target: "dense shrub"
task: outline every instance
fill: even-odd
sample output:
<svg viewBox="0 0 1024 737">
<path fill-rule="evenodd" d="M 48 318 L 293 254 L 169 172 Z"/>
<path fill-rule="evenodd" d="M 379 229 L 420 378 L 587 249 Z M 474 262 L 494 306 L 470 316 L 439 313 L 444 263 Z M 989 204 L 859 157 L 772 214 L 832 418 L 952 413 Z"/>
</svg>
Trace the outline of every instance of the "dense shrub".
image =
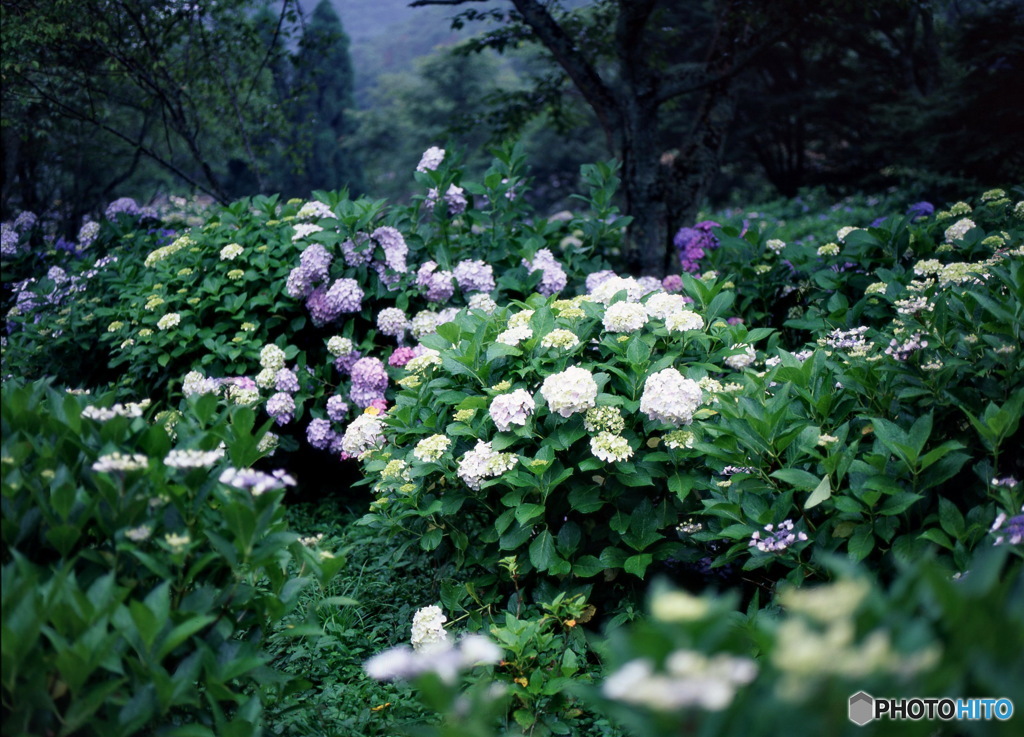
<svg viewBox="0 0 1024 737">
<path fill-rule="evenodd" d="M 213 396 L 186 405 L 171 430 L 164 422 L 146 421 L 146 404 L 112 404 L 111 394 L 98 399 L 66 393 L 41 382 L 30 384 L 11 379 L 2 386 L 3 626 L 4 733 L 81 735 L 180 734 L 257 734 L 262 699 L 286 679 L 268 668 L 263 642 L 271 625 L 295 610 L 302 588 L 326 583 L 343 559 L 306 548 L 285 524 L 282 500 L 294 480 L 285 473 L 264 474 L 248 467 L 263 454 L 251 407 L 221 408 Z"/>
</svg>

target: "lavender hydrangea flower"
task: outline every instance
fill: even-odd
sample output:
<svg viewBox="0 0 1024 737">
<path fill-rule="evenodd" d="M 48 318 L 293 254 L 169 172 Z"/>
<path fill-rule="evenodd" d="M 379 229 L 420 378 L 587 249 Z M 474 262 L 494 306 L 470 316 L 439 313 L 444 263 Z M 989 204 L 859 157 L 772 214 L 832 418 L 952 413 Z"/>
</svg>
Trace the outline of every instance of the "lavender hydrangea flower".
<svg viewBox="0 0 1024 737">
<path fill-rule="evenodd" d="M 278 392 L 270 397 L 267 401 L 266 408 L 268 414 L 273 417 L 277 425 L 284 425 L 290 422 L 294 419 L 295 403 L 292 395 L 285 392 Z"/>
<path fill-rule="evenodd" d="M 118 215 L 122 214 L 132 216 L 136 216 L 140 214 L 139 208 L 134 199 L 125 197 L 114 200 L 106 207 L 105 216 L 108 220 L 115 220 Z"/>
<path fill-rule="evenodd" d="M 347 239 L 341 243 L 342 254 L 346 264 L 351 267 L 356 267 L 370 263 L 373 256 L 373 246 L 368 235 L 364 233 L 360 232 L 355 234 L 354 239 Z"/>
<path fill-rule="evenodd" d="M 312 419 L 308 425 L 306 434 L 308 442 L 315 448 L 319 450 L 324 450 L 329 448 L 336 434 L 334 430 L 332 429 L 328 420 L 320 419 Z"/>
<path fill-rule="evenodd" d="M 588 293 L 592 293 L 602 284 L 606 281 L 617 276 L 616 272 L 612 270 L 603 270 L 601 271 L 593 272 L 586 277 L 585 284 Z"/>
<path fill-rule="evenodd" d="M 268 491 L 282 489 L 288 486 L 295 486 L 296 480 L 282 469 L 276 470 L 270 474 L 252 469 L 227 468 L 219 477 L 220 482 L 239 489 L 250 491 L 253 496 L 258 496 Z"/>
<path fill-rule="evenodd" d="M 341 314 L 350 313 L 356 313 L 361 310 L 364 293 L 356 280 L 348 278 L 340 278 L 334 282 L 328 290 L 324 291 L 322 287 L 317 287 L 307 300 L 307 307 L 310 311 L 315 326 L 321 327 L 337 319 Z"/>
<path fill-rule="evenodd" d="M 910 205 L 907 210 L 906 214 L 911 216 L 912 222 L 922 217 L 927 217 L 933 215 L 935 211 L 935 206 L 931 203 L 926 201 L 922 201 Z"/>
<path fill-rule="evenodd" d="M 567 276 L 564 270 L 554 257 L 549 249 L 543 248 L 536 252 L 532 260 L 523 259 L 522 264 L 531 272 L 539 270 L 543 273 L 541 282 L 538 286 L 538 292 L 545 296 L 550 296 L 559 292 L 567 285 Z"/>
<path fill-rule="evenodd" d="M 286 392 L 290 394 L 294 394 L 299 391 L 300 387 L 298 378 L 294 372 L 287 368 L 282 368 L 275 373 L 275 389 L 279 392 Z"/>
<path fill-rule="evenodd" d="M 992 545 L 1001 545 L 1005 544 L 1020 545 L 1024 540 L 1024 507 L 1021 508 L 1022 514 L 1012 517 L 1007 520 L 1007 515 L 1002 512 L 999 513 L 990 529 L 990 533 L 998 535 Z M 1004 523 L 1007 523 L 1004 528 Z"/>
<path fill-rule="evenodd" d="M 385 262 L 387 267 L 393 271 L 403 273 L 407 271 L 406 259 L 408 252 L 408 247 L 405 240 L 400 231 L 390 226 L 382 226 L 374 230 L 371 236 L 381 247 L 385 254 Z"/>
<path fill-rule="evenodd" d="M 719 241 L 712 231 L 712 227 L 719 227 L 719 223 L 712 221 L 703 221 L 690 228 L 681 228 L 674 237 L 673 242 L 678 252 L 682 270 L 689 273 L 700 273 L 700 262 L 707 252 L 719 246 Z"/>
<path fill-rule="evenodd" d="M 798 541 L 806 541 L 809 537 L 803 532 L 794 532 L 794 523 L 788 519 L 778 524 L 777 530 L 773 524 L 766 525 L 764 531 L 767 535 L 763 536 L 761 531 L 753 532 L 748 547 L 755 547 L 762 552 L 777 553 L 782 552 Z"/>
<path fill-rule="evenodd" d="M 384 398 L 384 393 L 388 384 L 388 375 L 382 362 L 374 357 L 367 357 L 359 359 L 352 367 L 351 372 L 352 384 L 349 395 L 350 399 L 358 406 L 362 408 L 368 407 L 376 400 Z"/>
<path fill-rule="evenodd" d="M 463 188 L 459 187 L 454 184 L 451 184 L 445 194 L 444 198 L 447 205 L 449 214 L 453 216 L 460 214 L 466 210 L 468 203 L 467 198 L 465 197 Z"/>
<path fill-rule="evenodd" d="M 348 405 L 340 395 L 332 395 L 327 402 L 327 413 L 330 420 L 334 422 L 342 422 L 348 414 Z"/>
<path fill-rule="evenodd" d="M 337 357 L 334 362 L 334 366 L 337 371 L 343 375 L 349 375 L 355 363 L 362 357 L 362 353 L 357 350 L 353 350 L 348 353 Z"/>
<path fill-rule="evenodd" d="M 682 277 L 677 274 L 668 274 L 662 281 L 662 287 L 666 292 L 673 293 L 681 291 L 683 286 Z"/>
<path fill-rule="evenodd" d="M 435 171 L 443 160 L 445 155 L 445 150 L 433 145 L 424 152 L 419 163 L 416 168 L 417 172 Z"/>
<path fill-rule="evenodd" d="M 396 307 L 391 307 L 381 310 L 377 317 L 377 325 L 382 334 L 401 340 L 405 333 L 409 328 L 409 321 L 404 311 Z"/>
<path fill-rule="evenodd" d="M 19 237 L 17 231 L 8 223 L 3 223 L 0 227 L 0 255 L 10 257 L 16 256 L 19 248 Z"/>
<path fill-rule="evenodd" d="M 437 264 L 431 260 L 422 264 L 417 273 L 417 285 L 426 289 L 426 300 L 433 302 L 446 302 L 454 295 L 453 275 L 451 271 L 437 269 Z"/>
<path fill-rule="evenodd" d="M 540 391 L 547 403 L 550 411 L 557 413 L 564 418 L 596 406 L 598 388 L 591 372 L 581 367 L 571 366 L 561 372 L 552 374 L 545 378 Z"/>
<path fill-rule="evenodd" d="M 460 289 L 464 292 L 489 292 L 495 289 L 495 283 L 492 266 L 481 260 L 463 260 L 455 268 L 453 274 Z"/>
</svg>

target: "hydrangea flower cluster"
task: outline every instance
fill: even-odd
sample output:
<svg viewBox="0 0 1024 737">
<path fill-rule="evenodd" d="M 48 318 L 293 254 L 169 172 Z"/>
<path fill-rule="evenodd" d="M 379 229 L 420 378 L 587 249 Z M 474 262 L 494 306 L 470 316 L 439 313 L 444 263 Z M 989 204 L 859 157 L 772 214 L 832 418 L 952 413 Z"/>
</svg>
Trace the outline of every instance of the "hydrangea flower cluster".
<svg viewBox="0 0 1024 737">
<path fill-rule="evenodd" d="M 269 474 L 252 469 L 246 469 L 228 468 L 222 472 L 219 478 L 220 482 L 238 489 L 247 490 L 254 496 L 259 496 L 268 491 L 283 489 L 288 486 L 293 486 L 297 483 L 294 478 L 281 469 L 276 470 Z"/>
<path fill-rule="evenodd" d="M 836 329 L 830 332 L 828 336 L 819 340 L 819 345 L 846 352 L 853 356 L 864 355 L 873 348 L 873 343 L 865 338 L 868 329 L 867 325 L 847 330 Z"/>
<path fill-rule="evenodd" d="M 600 271 L 593 272 L 586 277 L 585 282 L 585 286 L 588 293 L 592 293 L 602 284 L 609 279 L 617 276 L 613 270 L 602 270 Z"/>
<path fill-rule="evenodd" d="M 414 616 L 412 626 L 411 642 L 413 647 L 417 651 L 447 646 L 447 633 L 444 629 L 443 625 L 447 618 L 438 606 L 430 606 L 419 609 Z"/>
<path fill-rule="evenodd" d="M 172 449 L 164 459 L 164 464 L 169 467 L 181 469 L 210 468 L 225 456 L 225 449 L 219 448 L 209 451 L 204 451 L 192 449 Z"/>
<path fill-rule="evenodd" d="M 445 436 L 440 434 L 435 434 L 424 439 L 418 442 L 413 451 L 413 456 L 422 462 L 430 462 L 437 461 L 451 447 L 451 440 Z"/>
<path fill-rule="evenodd" d="M 499 305 L 485 292 L 478 292 L 469 296 L 468 301 L 468 308 L 471 310 L 480 310 L 489 315 L 494 313 Z"/>
<path fill-rule="evenodd" d="M 293 226 L 294 232 L 292 237 L 292 241 L 295 242 L 302 240 L 318 232 L 324 231 L 320 225 L 312 223 L 298 223 Z"/>
<path fill-rule="evenodd" d="M 145 409 L 151 404 L 151 400 L 147 399 L 139 403 L 130 402 L 126 403 L 117 403 L 109 408 L 98 407 L 90 405 L 83 408 L 81 416 L 95 420 L 99 422 L 105 422 L 118 416 L 126 417 L 130 418 L 141 417 Z M 219 382 L 213 380 L 215 384 L 214 393 L 219 389 Z"/>
<path fill-rule="evenodd" d="M 617 302 L 606 309 L 603 319 L 603 325 L 608 332 L 621 333 L 631 333 L 641 330 L 648 321 L 648 313 L 646 308 L 643 304 L 635 302 Z"/>
<path fill-rule="evenodd" d="M 338 434 L 332 429 L 329 420 L 319 419 L 313 419 L 307 426 L 306 437 L 311 446 L 319 450 L 325 450 L 329 448 Z"/>
<path fill-rule="evenodd" d="M 519 460 L 513 453 L 500 453 L 493 450 L 489 442 L 478 440 L 475 448 L 467 453 L 460 459 L 457 474 L 470 489 L 479 490 L 484 479 L 498 476 L 514 467 Z"/>
<path fill-rule="evenodd" d="M 412 679 L 429 672 L 434 673 L 445 683 L 450 685 L 455 683 L 461 671 L 477 666 L 498 664 L 502 657 L 502 650 L 485 636 L 471 634 L 463 637 L 453 646 L 431 648 L 421 652 L 405 646 L 392 648 L 370 658 L 364 665 L 364 669 L 369 676 L 377 680 Z"/>
<path fill-rule="evenodd" d="M 495 283 L 492 266 L 481 260 L 463 260 L 454 268 L 453 275 L 460 289 L 464 292 L 492 292 L 495 287 Z"/>
<path fill-rule="evenodd" d="M 704 326 L 704 321 L 697 313 L 687 310 L 681 310 L 668 315 L 665 320 L 666 328 L 669 332 L 684 332 L 692 330 L 701 330 Z"/>
<path fill-rule="evenodd" d="M 681 228 L 672 239 L 677 250 L 682 270 L 688 273 L 700 273 L 700 260 L 705 256 L 707 252 L 716 248 L 721 244 L 712 231 L 713 227 L 719 227 L 719 223 L 712 221 L 703 221 L 690 228 Z"/>
<path fill-rule="evenodd" d="M 527 326 L 519 326 L 511 327 L 500 333 L 495 339 L 496 342 L 512 346 L 516 346 L 523 341 L 533 337 L 533 330 Z"/>
<path fill-rule="evenodd" d="M 606 306 L 610 304 L 615 295 L 622 291 L 626 291 L 628 302 L 638 302 L 644 293 L 644 288 L 637 280 L 630 277 L 619 277 L 614 274 L 608 278 L 601 280 L 590 293 L 590 299 Z"/>
<path fill-rule="evenodd" d="M 435 171 L 443 161 L 445 154 L 445 150 L 433 145 L 424 152 L 419 163 L 416 168 L 417 172 Z"/>
<path fill-rule="evenodd" d="M 686 302 L 683 296 L 679 294 L 671 294 L 664 291 L 658 291 L 648 297 L 644 304 L 647 312 L 650 316 L 658 319 L 665 320 L 672 314 L 680 312 L 684 310 Z"/>
<path fill-rule="evenodd" d="M 1007 515 L 1002 512 L 999 513 L 990 529 L 990 533 L 998 535 L 992 545 L 1001 545 L 1005 544 L 1020 545 L 1024 540 L 1024 507 L 1022 507 L 1020 515 L 1017 515 L 1007 520 Z M 1007 523 L 1004 528 L 1004 523 Z"/>
<path fill-rule="evenodd" d="M 377 319 L 377 325 L 382 334 L 397 338 L 400 344 L 404 337 L 405 333 L 410 327 L 409 321 L 404 311 L 396 307 L 383 308 L 378 314 Z"/>
<path fill-rule="evenodd" d="M 550 296 L 559 292 L 566 287 L 568 278 L 564 270 L 554 257 L 549 249 L 543 248 L 536 252 L 532 260 L 523 259 L 522 264 L 530 272 L 540 270 L 542 274 L 541 282 L 538 286 L 538 292 L 545 296 Z"/>
<path fill-rule="evenodd" d="M 579 339 L 577 335 L 571 331 L 566 329 L 554 329 L 543 337 L 540 342 L 541 347 L 550 348 L 571 349 L 580 343 Z"/>
<path fill-rule="evenodd" d="M 279 391 L 271 396 L 267 401 L 266 406 L 266 410 L 269 415 L 275 419 L 275 423 L 282 426 L 294 420 L 294 413 L 296 408 L 294 398 L 287 392 Z"/>
<path fill-rule="evenodd" d="M 329 419 L 334 422 L 342 422 L 347 415 L 349 409 L 347 404 L 341 396 L 337 395 L 333 395 L 328 399 L 326 407 Z"/>
<path fill-rule="evenodd" d="M 308 298 L 311 294 L 315 286 L 329 279 L 329 268 L 333 259 L 331 255 L 322 244 L 314 243 L 301 252 L 299 266 L 292 269 L 286 281 L 285 290 L 288 295 L 297 299 Z"/>
<path fill-rule="evenodd" d="M 141 214 L 141 210 L 135 200 L 127 197 L 114 199 L 107 207 L 104 214 L 108 220 L 116 220 L 117 216 L 122 214 L 130 216 L 137 216 Z"/>
<path fill-rule="evenodd" d="M 342 437 L 341 448 L 348 455 L 356 457 L 368 450 L 378 447 L 384 442 L 383 425 L 379 416 L 372 410 L 359 416 L 348 425 Z"/>
<path fill-rule="evenodd" d="M 277 371 L 285 367 L 286 356 L 284 350 L 274 344 L 267 344 L 261 350 L 259 359 L 261 367 Z"/>
<path fill-rule="evenodd" d="M 947 228 L 944 235 L 946 243 L 953 243 L 964 238 L 970 230 L 976 227 L 975 222 L 969 218 L 963 218 Z"/>
<path fill-rule="evenodd" d="M 452 183 L 448 188 L 444 195 L 444 199 L 447 207 L 448 214 L 452 216 L 458 215 L 464 212 L 468 205 L 468 201 L 464 194 L 464 189 Z M 439 190 L 431 187 L 422 205 L 429 211 L 433 210 L 439 198 Z"/>
<path fill-rule="evenodd" d="M 368 235 L 364 233 L 360 232 L 355 234 L 354 239 L 347 239 L 343 241 L 340 247 L 346 264 L 351 267 L 355 267 L 371 263 L 373 256 L 373 246 Z"/>
<path fill-rule="evenodd" d="M 625 438 L 619 435 L 604 431 L 591 438 L 590 445 L 592 453 L 598 458 L 606 462 L 615 462 L 627 460 L 633 455 L 633 450 Z"/>
<path fill-rule="evenodd" d="M 928 340 L 921 340 L 922 337 L 920 333 L 914 333 L 902 342 L 898 338 L 893 338 L 890 342 L 889 346 L 885 348 L 885 354 L 890 356 L 897 361 L 904 362 L 915 352 L 928 346 Z"/>
<path fill-rule="evenodd" d="M 514 425 L 525 426 L 528 417 L 533 413 L 535 406 L 534 398 L 525 389 L 518 389 L 510 393 L 498 395 L 490 402 L 489 413 L 499 431 L 506 432 Z"/>
<path fill-rule="evenodd" d="M 350 399 L 358 406 L 362 408 L 368 407 L 376 401 L 385 399 L 385 393 L 388 383 L 388 376 L 383 362 L 374 357 L 363 357 L 354 363 L 351 370 L 351 378 L 352 384 L 349 395 Z"/>
<path fill-rule="evenodd" d="M 408 254 L 408 247 L 404 238 L 400 231 L 390 226 L 381 226 L 374 230 L 370 237 L 384 250 L 386 268 L 398 273 L 405 273 L 407 269 L 406 259 Z"/>
<path fill-rule="evenodd" d="M 720 654 L 710 657 L 698 651 L 678 650 L 669 654 L 665 661 L 665 674 L 655 673 L 653 661 L 647 658 L 631 660 L 609 676 L 601 688 L 607 698 L 664 712 L 696 706 L 711 711 L 720 711 L 731 703 L 738 687 L 753 681 L 758 671 L 757 665 L 749 658 Z"/>
<path fill-rule="evenodd" d="M 646 379 L 640 405 L 640 411 L 645 414 L 652 420 L 678 426 L 691 424 L 694 413 L 702 402 L 702 394 L 699 384 L 682 376 L 680 372 L 673 368 L 667 368 L 653 374 Z"/>
<path fill-rule="evenodd" d="M 107 473 L 116 472 L 125 472 L 143 470 L 148 468 L 148 457 L 142 454 L 134 454 L 128 455 L 117 452 L 101 455 L 91 466 L 94 471 Z"/>
<path fill-rule="evenodd" d="M 806 541 L 809 537 L 803 532 L 794 532 L 794 523 L 788 519 L 778 524 L 777 528 L 773 524 L 769 524 L 764 527 L 764 533 L 768 534 L 763 536 L 761 531 L 756 531 L 752 534 L 748 547 L 756 547 L 760 552 L 778 553 L 783 551 L 798 541 Z"/>
<path fill-rule="evenodd" d="M 315 289 L 306 301 L 306 305 L 310 312 L 314 325 L 321 327 L 336 320 L 342 314 L 357 313 L 361 310 L 364 293 L 356 280 L 349 278 L 339 278 L 326 291 L 322 286 Z"/>
<path fill-rule="evenodd" d="M 191 396 L 205 394 L 215 394 L 219 392 L 221 387 L 221 381 L 216 378 L 209 378 L 204 376 L 201 372 L 193 370 L 186 374 L 183 381 L 182 392 L 185 396 Z"/>
<path fill-rule="evenodd" d="M 88 248 L 94 243 L 98 236 L 100 231 L 100 223 L 96 221 L 90 221 L 83 224 L 79 230 L 77 235 L 78 247 L 80 251 Z"/>
<path fill-rule="evenodd" d="M 403 346 L 398 346 L 391 354 L 388 359 L 388 364 L 393 367 L 404 367 L 417 355 L 414 348 Z"/>
<path fill-rule="evenodd" d="M 756 359 L 756 354 L 754 350 L 750 345 L 744 344 L 737 344 L 732 346 L 731 350 L 741 350 L 744 352 L 728 356 L 724 359 L 724 363 L 729 367 L 737 371 L 740 371 L 754 363 Z"/>
<path fill-rule="evenodd" d="M 223 247 L 219 253 L 220 260 L 233 260 L 243 253 L 244 250 L 242 246 L 236 243 L 232 243 Z"/>
<path fill-rule="evenodd" d="M 328 205 L 318 200 L 312 200 L 303 204 L 296 214 L 295 218 L 301 220 L 308 219 L 334 218 L 334 214 Z"/>
<path fill-rule="evenodd" d="M 286 392 L 293 395 L 299 391 L 300 387 L 297 375 L 291 369 L 285 368 L 281 368 L 275 374 L 274 383 L 276 391 Z"/>
<path fill-rule="evenodd" d="M 611 406 L 588 408 L 584 418 L 584 428 L 591 433 L 606 432 L 617 435 L 624 429 L 625 423 L 619 408 Z"/>
<path fill-rule="evenodd" d="M 435 302 L 447 302 L 454 293 L 453 272 L 445 270 L 438 270 L 438 264 L 433 261 L 427 261 L 422 264 L 417 271 L 416 284 L 425 290 L 425 296 L 428 301 Z"/>
<path fill-rule="evenodd" d="M 598 387 L 591 372 L 583 368 L 573 366 L 545 378 L 540 391 L 547 403 L 550 411 L 555 412 L 565 418 L 596 406 Z"/>
</svg>

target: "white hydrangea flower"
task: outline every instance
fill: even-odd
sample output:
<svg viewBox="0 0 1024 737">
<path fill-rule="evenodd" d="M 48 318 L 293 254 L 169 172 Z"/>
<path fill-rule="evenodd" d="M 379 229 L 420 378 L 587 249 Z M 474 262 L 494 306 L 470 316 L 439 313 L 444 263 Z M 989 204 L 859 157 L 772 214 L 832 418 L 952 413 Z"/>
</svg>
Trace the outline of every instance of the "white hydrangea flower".
<svg viewBox="0 0 1024 737">
<path fill-rule="evenodd" d="M 786 246 L 786 243 L 780 239 L 769 239 L 766 243 L 766 248 L 776 255 L 780 254 Z"/>
<path fill-rule="evenodd" d="M 128 455 L 117 452 L 101 455 L 92 465 L 92 469 L 97 472 L 124 472 L 142 470 L 148 468 L 148 457 L 141 454 L 134 454 Z"/>
<path fill-rule="evenodd" d="M 945 234 L 945 241 L 952 244 L 954 241 L 963 239 L 970 230 L 976 227 L 975 222 L 969 218 L 963 218 L 946 229 Z"/>
<path fill-rule="evenodd" d="M 327 349 L 332 356 L 339 357 L 349 355 L 354 349 L 354 345 L 351 339 L 339 336 L 333 336 L 328 340 Z M 261 360 L 262 362 L 262 353 Z"/>
<path fill-rule="evenodd" d="M 840 252 L 840 247 L 835 243 L 827 243 L 817 249 L 817 254 L 821 256 L 837 256 Z"/>
<path fill-rule="evenodd" d="M 170 450 L 163 463 L 167 466 L 180 469 L 205 468 L 211 467 L 224 457 L 225 451 L 221 447 L 210 451 L 203 451 L 192 449 L 181 450 L 177 449 Z"/>
<path fill-rule="evenodd" d="M 553 347 L 564 349 L 569 349 L 575 346 L 579 343 L 579 339 L 577 335 L 571 331 L 566 329 L 555 329 L 550 332 L 541 339 L 540 343 L 542 347 L 549 348 Z"/>
<path fill-rule="evenodd" d="M 448 620 L 438 606 L 428 606 L 418 610 L 413 618 L 411 642 L 416 651 L 448 646 L 447 639 L 447 633 L 444 629 L 443 623 Z"/>
<path fill-rule="evenodd" d="M 646 379 L 639 410 L 653 420 L 677 426 L 691 424 L 693 414 L 702 402 L 702 394 L 699 384 L 682 376 L 680 372 L 673 368 L 667 368 L 653 374 Z"/>
<path fill-rule="evenodd" d="M 369 449 L 380 446 L 384 439 L 383 434 L 383 424 L 379 416 L 368 413 L 361 414 L 346 428 L 342 440 L 342 450 L 349 455 L 357 457 Z"/>
<path fill-rule="evenodd" d="M 436 170 L 443 160 L 445 156 L 445 150 L 433 145 L 424 152 L 419 163 L 416 168 L 416 171 L 423 172 Z"/>
<path fill-rule="evenodd" d="M 422 462 L 432 462 L 438 460 L 448 449 L 451 445 L 452 441 L 446 436 L 439 434 L 435 434 L 418 442 L 413 451 L 413 455 Z"/>
<path fill-rule="evenodd" d="M 493 450 L 490 443 L 478 440 L 476 447 L 464 455 L 459 462 L 458 475 L 468 487 L 474 490 L 480 489 L 482 481 L 486 478 L 495 477 L 514 467 L 518 461 L 517 457 L 511 453 L 498 453 Z"/>
<path fill-rule="evenodd" d="M 513 329 L 518 328 L 529 327 L 530 320 L 535 313 L 535 310 L 524 310 L 510 316 L 507 323 L 507 328 Z"/>
<path fill-rule="evenodd" d="M 665 320 L 671 315 L 684 310 L 685 300 L 681 294 L 673 294 L 661 291 L 652 295 L 646 300 L 645 304 L 647 311 L 650 316 L 658 319 Z"/>
<path fill-rule="evenodd" d="M 540 390 L 551 411 L 567 417 L 595 406 L 598 388 L 591 372 L 579 367 L 570 367 L 563 371 L 550 375 L 545 379 Z"/>
<path fill-rule="evenodd" d="M 477 309 L 482 311 L 489 315 L 494 313 L 497 308 L 497 304 L 487 293 L 481 292 L 473 293 L 469 298 L 468 303 L 468 309 Z"/>
<path fill-rule="evenodd" d="M 413 337 L 417 339 L 421 338 L 423 335 L 435 332 L 439 323 L 439 314 L 430 310 L 422 310 L 415 315 L 410 322 L 410 327 Z"/>
<path fill-rule="evenodd" d="M 642 304 L 633 302 L 618 302 L 608 307 L 603 318 L 603 325 L 607 331 L 618 333 L 631 333 L 641 330 L 647 322 L 648 318 L 647 308 Z"/>
<path fill-rule="evenodd" d="M 534 398 L 525 389 L 518 389 L 510 393 L 498 395 L 490 402 L 489 413 L 499 431 L 504 432 L 508 431 L 512 425 L 525 426 L 528 417 L 533 413 L 535 406 Z"/>
<path fill-rule="evenodd" d="M 440 366 L 442 362 L 440 356 L 440 352 L 434 349 L 424 348 L 422 354 L 415 357 L 406 363 L 405 369 L 411 373 L 419 373 L 427 368 L 431 366 Z"/>
<path fill-rule="evenodd" d="M 737 344 L 732 346 L 731 350 L 743 349 L 743 353 L 729 356 L 724 359 L 725 364 L 736 371 L 740 371 L 754 363 L 756 359 L 756 354 L 754 350 L 751 346 L 744 344 Z"/>
<path fill-rule="evenodd" d="M 590 294 L 591 300 L 607 306 L 618 292 L 625 290 L 627 294 L 627 301 L 634 302 L 638 301 L 645 293 L 644 287 L 634 278 L 614 276 L 600 283 Z"/>
<path fill-rule="evenodd" d="M 261 349 L 260 358 L 260 365 L 264 368 L 268 368 L 276 371 L 284 368 L 286 359 L 284 351 L 274 344 L 267 344 Z"/>
<path fill-rule="evenodd" d="M 264 368 L 255 376 L 254 380 L 258 387 L 266 390 L 275 387 L 276 381 L 276 371 L 271 368 Z"/>
<path fill-rule="evenodd" d="M 233 260 L 237 257 L 242 254 L 244 250 L 242 246 L 236 243 L 231 243 L 222 248 L 219 254 L 220 260 Z"/>
<path fill-rule="evenodd" d="M 622 436 L 605 431 L 591 438 L 590 445 L 592 453 L 598 458 L 606 462 L 615 462 L 627 460 L 633 455 L 633 450 L 626 439 Z"/>
<path fill-rule="evenodd" d="M 160 318 L 157 323 L 157 327 L 162 330 L 167 330 L 180 324 L 181 320 L 179 313 L 167 313 Z"/>
<path fill-rule="evenodd" d="M 496 342 L 512 346 L 516 346 L 523 341 L 533 337 L 533 332 L 529 327 L 523 326 L 512 327 L 500 333 L 495 339 Z"/>
<path fill-rule="evenodd" d="M 685 332 L 691 330 L 701 330 L 704 326 L 704 322 L 700 315 L 692 311 L 686 310 L 682 310 L 668 316 L 665 321 L 666 327 L 669 332 Z"/>
</svg>

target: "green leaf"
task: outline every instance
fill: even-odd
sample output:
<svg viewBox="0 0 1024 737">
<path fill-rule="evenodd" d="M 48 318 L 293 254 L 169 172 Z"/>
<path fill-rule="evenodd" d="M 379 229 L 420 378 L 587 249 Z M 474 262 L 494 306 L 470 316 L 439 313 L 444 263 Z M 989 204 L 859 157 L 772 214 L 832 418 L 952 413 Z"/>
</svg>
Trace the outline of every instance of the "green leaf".
<svg viewBox="0 0 1024 737">
<path fill-rule="evenodd" d="M 653 558 L 651 554 L 645 553 L 631 556 L 627 559 L 624 564 L 625 571 L 642 579 Z"/>
<path fill-rule="evenodd" d="M 596 557 L 592 555 L 583 555 L 572 564 L 572 574 L 581 578 L 587 578 L 597 575 L 605 570 L 605 565 Z"/>
<path fill-rule="evenodd" d="M 917 538 L 928 540 L 950 550 L 954 547 L 949 537 L 941 529 L 933 528 L 922 532 Z"/>
<path fill-rule="evenodd" d="M 815 475 L 800 469 L 785 468 L 773 472 L 770 475 L 800 489 L 809 490 L 817 490 L 821 482 Z"/>
<path fill-rule="evenodd" d="M 830 477 L 827 475 L 822 478 L 820 482 L 815 488 L 804 505 L 805 509 L 811 508 L 830 498 L 832 493 Z"/>
<path fill-rule="evenodd" d="M 849 553 L 853 559 L 858 561 L 862 560 L 870 553 L 874 546 L 874 535 L 870 525 L 860 525 L 849 539 L 847 544 Z"/>
<path fill-rule="evenodd" d="M 543 504 L 530 503 L 526 504 L 522 504 L 515 508 L 515 516 L 516 520 L 525 525 L 535 519 L 543 516 L 546 508 Z"/>
<path fill-rule="evenodd" d="M 542 530 L 531 543 L 529 547 L 529 553 L 530 561 L 538 571 L 545 571 L 551 566 L 558 557 L 556 551 L 554 538 L 548 530 Z"/>
</svg>

